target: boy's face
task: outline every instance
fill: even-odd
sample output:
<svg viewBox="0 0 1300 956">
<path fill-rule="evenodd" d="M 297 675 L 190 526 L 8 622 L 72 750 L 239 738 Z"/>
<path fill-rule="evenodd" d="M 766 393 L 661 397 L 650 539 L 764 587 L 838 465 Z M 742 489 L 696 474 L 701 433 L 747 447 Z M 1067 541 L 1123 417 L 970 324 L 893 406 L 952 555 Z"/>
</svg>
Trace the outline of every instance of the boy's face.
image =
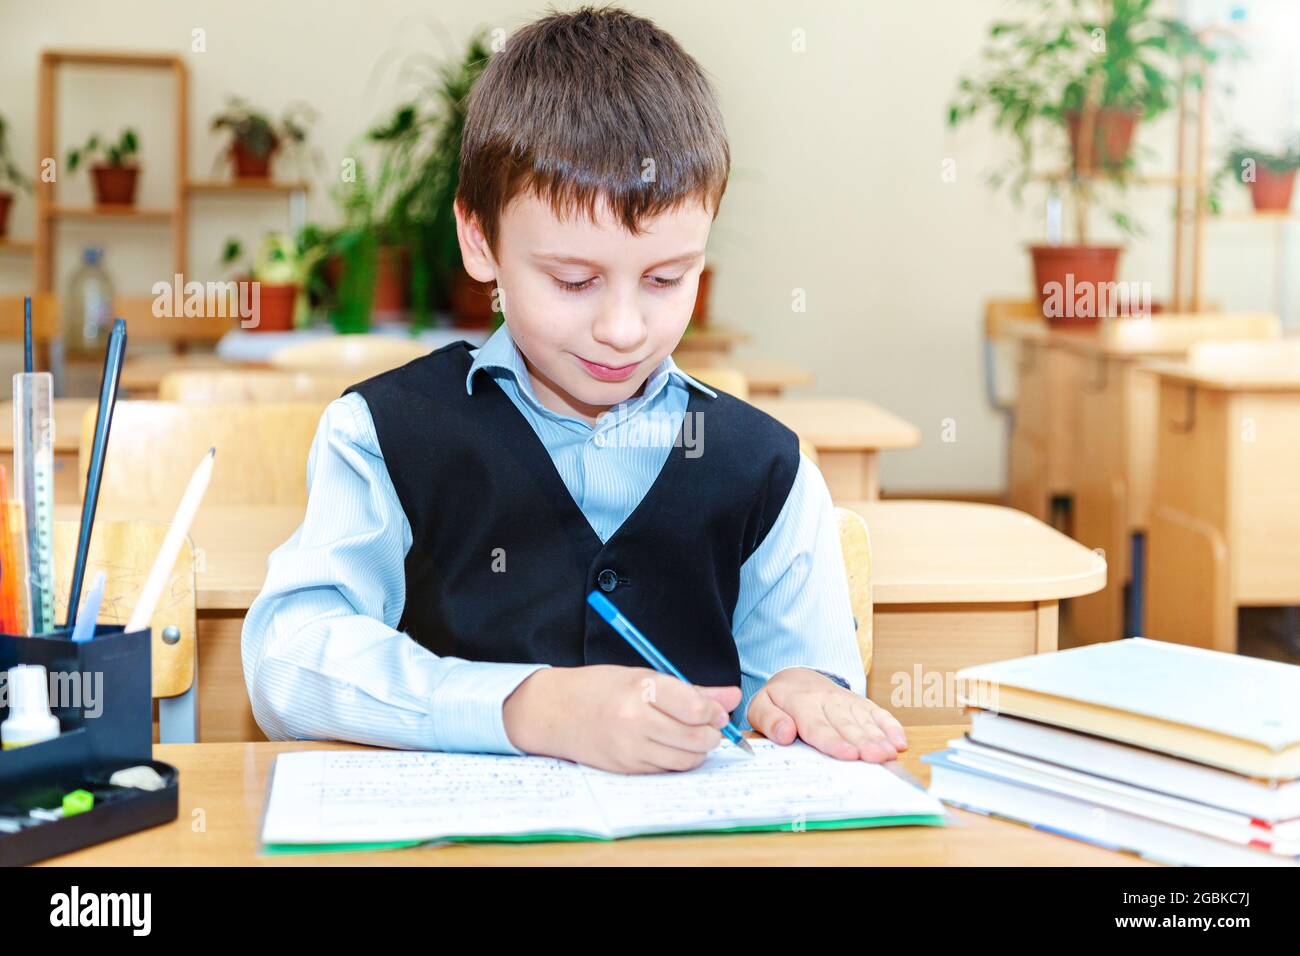
<svg viewBox="0 0 1300 956">
<path fill-rule="evenodd" d="M 497 256 L 493 256 L 475 222 L 463 218 L 458 203 L 456 213 L 465 268 L 477 281 L 498 283 L 507 326 L 527 365 L 537 397 L 547 408 L 593 422 L 602 412 L 639 394 L 651 371 L 679 344 L 692 312 L 713 215 L 695 200 L 641 223 L 642 233 L 633 237 L 602 203 L 595 224 L 584 213 L 560 221 L 546 204 L 527 192 L 511 202 L 501 217 Z"/>
</svg>

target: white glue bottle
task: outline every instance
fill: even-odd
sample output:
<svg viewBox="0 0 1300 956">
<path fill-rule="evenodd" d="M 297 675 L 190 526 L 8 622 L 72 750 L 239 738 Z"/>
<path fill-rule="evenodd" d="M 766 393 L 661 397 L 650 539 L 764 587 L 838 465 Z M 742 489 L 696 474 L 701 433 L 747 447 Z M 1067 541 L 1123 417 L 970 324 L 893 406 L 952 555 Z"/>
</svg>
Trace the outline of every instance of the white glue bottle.
<svg viewBox="0 0 1300 956">
<path fill-rule="evenodd" d="M 44 665 L 16 665 L 8 670 L 9 717 L 0 724 L 0 745 L 6 750 L 47 741 L 60 735 L 59 720 L 50 712 L 47 674 Z"/>
</svg>

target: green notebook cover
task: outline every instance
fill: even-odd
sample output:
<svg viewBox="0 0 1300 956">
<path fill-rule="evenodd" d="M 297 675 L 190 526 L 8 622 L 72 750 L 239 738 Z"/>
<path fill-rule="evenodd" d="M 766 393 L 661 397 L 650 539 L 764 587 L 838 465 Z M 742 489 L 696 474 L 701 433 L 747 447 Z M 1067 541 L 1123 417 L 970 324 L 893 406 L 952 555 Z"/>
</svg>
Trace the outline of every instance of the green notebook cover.
<svg viewBox="0 0 1300 956">
<path fill-rule="evenodd" d="M 510 835 L 433 838 L 427 841 L 403 841 L 364 843 L 302 844 L 263 844 L 263 852 L 269 855 L 281 855 L 402 849 L 417 846 L 447 843 L 498 843 L 575 842 L 609 842 L 631 838 L 753 832 L 797 832 L 793 824 L 767 824 L 707 829 L 693 829 L 635 834 L 614 838 L 610 838 L 574 833 L 545 833 Z M 940 815 L 913 815 L 815 821 L 802 824 L 804 830 L 862 829 L 895 826 L 945 826 L 945 818 Z"/>
</svg>

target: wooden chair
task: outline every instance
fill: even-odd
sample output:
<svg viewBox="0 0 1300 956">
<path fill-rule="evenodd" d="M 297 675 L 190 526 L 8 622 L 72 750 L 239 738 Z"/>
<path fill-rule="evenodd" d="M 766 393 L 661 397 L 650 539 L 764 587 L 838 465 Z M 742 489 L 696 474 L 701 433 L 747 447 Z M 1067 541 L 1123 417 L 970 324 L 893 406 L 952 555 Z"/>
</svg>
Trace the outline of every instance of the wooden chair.
<svg viewBox="0 0 1300 956">
<path fill-rule="evenodd" d="M 191 544 L 187 538 L 152 619 L 152 693 L 159 703 L 159 735 L 161 743 L 192 743 L 198 740 L 196 579 Z M 134 608 L 167 530 L 165 523 L 97 520 L 91 538 L 84 586 L 86 590 L 101 569 L 107 577 L 103 603 L 98 618 L 99 623 L 125 624 Z M 63 520 L 54 522 L 56 621 L 66 621 L 73 563 L 79 531 L 79 521 Z"/>
<path fill-rule="evenodd" d="M 125 400 L 116 406 L 98 504 L 102 513 L 171 511 L 179 501 L 196 465 L 211 446 L 217 448 L 214 474 L 204 500 L 208 505 L 304 505 L 306 501 L 306 461 L 325 403 L 201 404 Z M 86 473 L 98 410 L 92 406 L 83 417 L 79 458 L 79 494 L 84 498 Z"/>
<path fill-rule="evenodd" d="M 346 373 L 354 376 L 353 381 L 358 381 L 405 364 L 432 351 L 430 346 L 413 340 L 378 334 L 358 334 L 354 335 L 337 335 L 286 347 L 273 354 L 268 361 L 271 366 L 283 370 L 315 372 Z"/>
<path fill-rule="evenodd" d="M 858 512 L 842 507 L 835 507 L 842 553 L 846 570 L 860 656 L 864 673 L 869 676 L 873 651 L 873 631 L 872 626 L 873 604 L 871 586 L 871 558 L 870 535 L 865 519 Z"/>
<path fill-rule="evenodd" d="M 166 373 L 159 383 L 158 400 L 193 403 L 270 402 L 328 402 L 342 395 L 345 389 L 361 379 L 353 373 L 290 371 L 256 369 L 186 370 Z"/>
<path fill-rule="evenodd" d="M 735 369 L 723 366 L 713 367 L 692 366 L 680 368 L 683 372 L 707 386 L 721 390 L 743 400 L 748 400 L 750 392 L 747 380 L 743 373 Z"/>
</svg>

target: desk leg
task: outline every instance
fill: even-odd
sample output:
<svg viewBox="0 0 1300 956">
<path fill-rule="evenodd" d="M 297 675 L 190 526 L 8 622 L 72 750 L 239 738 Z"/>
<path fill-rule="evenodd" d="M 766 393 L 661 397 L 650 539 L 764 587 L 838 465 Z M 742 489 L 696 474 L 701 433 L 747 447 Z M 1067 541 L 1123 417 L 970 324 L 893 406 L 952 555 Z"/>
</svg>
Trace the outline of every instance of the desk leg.
<svg viewBox="0 0 1300 956">
<path fill-rule="evenodd" d="M 1059 620 L 1059 601 L 1044 601 L 1036 604 L 1036 615 L 1035 648 L 1034 653 L 1039 654 L 1055 652 L 1058 648 Z"/>
<path fill-rule="evenodd" d="M 818 465 L 834 501 L 875 500 L 879 499 L 878 455 L 873 451 L 855 451 L 825 450 L 818 448 Z"/>
</svg>

